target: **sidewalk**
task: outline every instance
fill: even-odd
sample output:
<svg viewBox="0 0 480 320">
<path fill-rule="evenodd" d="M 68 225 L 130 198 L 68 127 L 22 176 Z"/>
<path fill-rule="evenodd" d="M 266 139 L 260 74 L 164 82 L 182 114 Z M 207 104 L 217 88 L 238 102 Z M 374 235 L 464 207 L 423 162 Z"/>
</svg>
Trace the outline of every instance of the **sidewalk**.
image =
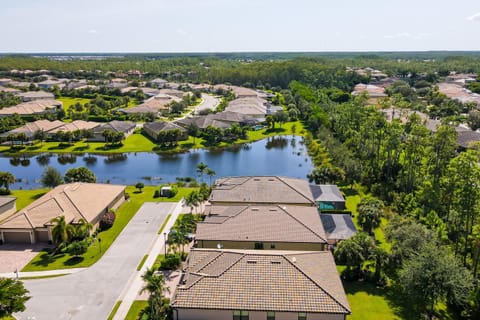
<svg viewBox="0 0 480 320">
<path fill-rule="evenodd" d="M 140 271 L 135 272 L 127 283 L 121 295 L 118 297 L 117 301 L 122 301 L 113 319 L 114 320 L 124 320 L 131 306 L 136 299 L 143 285 L 143 281 L 141 277 L 147 269 L 152 267 L 158 255 L 164 252 L 164 234 L 159 234 L 148 255 L 148 257 Z M 183 199 L 178 202 L 171 215 L 162 233 L 169 233 L 180 213 L 182 213 L 183 207 L 182 205 Z"/>
<path fill-rule="evenodd" d="M 46 277 L 59 275 L 63 275 L 76 273 L 88 269 L 86 268 L 73 268 L 69 269 L 62 269 L 43 271 L 22 272 L 18 272 L 18 277 L 20 278 L 35 277 Z M 16 278 L 17 274 L 14 272 L 11 272 L 7 273 L 0 273 L 0 278 Z"/>
</svg>

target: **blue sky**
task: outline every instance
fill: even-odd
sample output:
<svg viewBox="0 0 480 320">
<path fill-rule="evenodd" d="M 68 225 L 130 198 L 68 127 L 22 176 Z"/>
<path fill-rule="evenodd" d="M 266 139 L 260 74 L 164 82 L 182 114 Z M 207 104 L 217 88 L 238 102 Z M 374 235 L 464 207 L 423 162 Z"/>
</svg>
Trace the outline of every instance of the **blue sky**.
<svg viewBox="0 0 480 320">
<path fill-rule="evenodd" d="M 401 51 L 424 50 L 480 50 L 480 0 L 342 0 L 329 1 L 319 0 L 169 0 L 0 0 L 0 52 L 199 52 L 262 51 Z"/>
</svg>

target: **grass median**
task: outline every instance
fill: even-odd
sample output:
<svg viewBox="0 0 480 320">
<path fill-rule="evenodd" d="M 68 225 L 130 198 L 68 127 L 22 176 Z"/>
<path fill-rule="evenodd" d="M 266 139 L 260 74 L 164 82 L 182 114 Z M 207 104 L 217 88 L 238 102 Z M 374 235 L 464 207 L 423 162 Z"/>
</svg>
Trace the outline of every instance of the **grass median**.
<svg viewBox="0 0 480 320">
<path fill-rule="evenodd" d="M 134 186 L 128 186 L 127 191 L 130 195 L 130 199 L 123 204 L 117 212 L 116 220 L 112 228 L 98 233 L 101 240 L 101 248 L 97 241 L 89 247 L 86 253 L 79 258 L 66 254 L 61 254 L 52 256 L 46 251 L 42 251 L 35 257 L 21 270 L 22 272 L 33 271 L 41 271 L 61 269 L 86 267 L 90 266 L 100 259 L 131 219 L 145 202 L 177 202 L 194 189 L 186 188 L 179 188 L 178 194 L 172 198 L 153 198 L 154 192 L 158 187 L 152 186 L 146 186 L 140 194 Z"/>
</svg>

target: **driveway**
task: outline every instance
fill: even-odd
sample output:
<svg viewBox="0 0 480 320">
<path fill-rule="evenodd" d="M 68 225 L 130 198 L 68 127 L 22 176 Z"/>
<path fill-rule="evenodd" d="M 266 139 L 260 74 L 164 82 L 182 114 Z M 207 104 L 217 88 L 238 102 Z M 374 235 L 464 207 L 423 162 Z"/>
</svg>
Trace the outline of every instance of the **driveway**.
<svg viewBox="0 0 480 320">
<path fill-rule="evenodd" d="M 16 270 L 20 271 L 30 261 L 44 248 L 49 246 L 45 244 L 5 244 L 0 246 L 0 274 L 13 272 Z"/>
<path fill-rule="evenodd" d="M 40 320 L 61 319 L 90 320 L 107 318 L 117 299 L 132 276 L 144 255 L 149 252 L 157 237 L 157 233 L 168 213 L 175 208 L 176 203 L 145 203 L 136 214 L 104 255 L 101 260 L 88 269 L 77 273 L 56 278 L 23 281 L 32 298 L 26 304 L 26 312 L 16 315 L 17 319 L 31 319 Z"/>
<path fill-rule="evenodd" d="M 201 96 L 202 98 L 202 103 L 195 108 L 194 114 L 199 114 L 200 111 L 205 110 L 214 110 L 220 102 L 220 100 L 216 97 L 204 93 L 203 92 Z"/>
</svg>

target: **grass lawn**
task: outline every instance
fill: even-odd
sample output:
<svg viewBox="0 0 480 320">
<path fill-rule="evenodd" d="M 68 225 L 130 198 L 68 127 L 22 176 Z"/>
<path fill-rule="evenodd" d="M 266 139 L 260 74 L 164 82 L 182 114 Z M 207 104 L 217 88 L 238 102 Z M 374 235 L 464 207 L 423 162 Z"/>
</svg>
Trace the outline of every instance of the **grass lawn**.
<svg viewBox="0 0 480 320">
<path fill-rule="evenodd" d="M 85 254 L 80 259 L 74 258 L 68 254 L 62 254 L 52 257 L 45 251 L 41 252 L 24 267 L 21 271 L 39 271 L 72 268 L 86 267 L 90 266 L 100 259 L 103 254 L 109 247 L 135 214 L 144 202 L 177 202 L 185 195 L 195 189 L 187 188 L 179 188 L 178 194 L 172 198 L 153 198 L 154 192 L 157 187 L 153 186 L 145 186 L 142 193 L 139 193 L 137 189 L 132 186 L 127 186 L 127 192 L 131 195 L 130 200 L 124 203 L 117 212 L 115 223 L 110 229 L 99 233 L 98 237 L 101 238 L 101 252 L 97 241 L 90 246 Z"/>
<path fill-rule="evenodd" d="M 80 98 L 63 97 L 55 99 L 63 103 L 63 109 L 67 112 L 69 107 L 77 103 L 79 103 L 83 105 L 86 103 L 89 103 L 91 100 L 92 99 Z"/>
<path fill-rule="evenodd" d="M 119 301 L 117 301 L 112 310 L 108 318 L 106 319 L 108 320 L 112 320 L 114 317 L 120 306 L 122 302 L 121 300 Z"/>
<path fill-rule="evenodd" d="M 142 310 L 148 306 L 148 301 L 140 300 L 135 300 L 131 306 L 125 318 L 125 320 L 137 320 L 139 319 L 139 315 Z"/>
</svg>

